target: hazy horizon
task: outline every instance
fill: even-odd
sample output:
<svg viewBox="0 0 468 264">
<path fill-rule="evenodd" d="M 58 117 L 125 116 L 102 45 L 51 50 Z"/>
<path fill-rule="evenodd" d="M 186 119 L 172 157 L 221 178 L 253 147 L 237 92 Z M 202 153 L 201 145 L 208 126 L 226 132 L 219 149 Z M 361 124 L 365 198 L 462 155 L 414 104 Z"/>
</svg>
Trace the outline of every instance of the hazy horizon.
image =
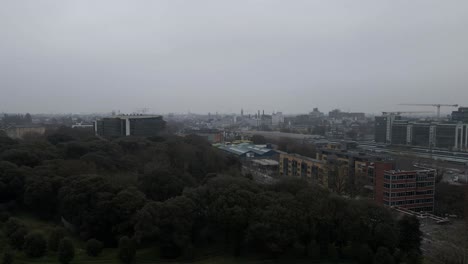
<svg viewBox="0 0 468 264">
<path fill-rule="evenodd" d="M 419 111 L 436 111 L 431 107 L 398 106 L 399 103 L 435 103 L 467 105 L 468 95 L 468 21 L 466 1 L 404 0 L 380 1 L 292 1 L 270 0 L 235 1 L 177 1 L 127 1 L 115 0 L 89 1 L 3 1 L 0 13 L 0 112 L 62 113 L 79 112 L 107 112 L 118 110 L 129 113 L 141 108 L 149 108 L 149 112 L 238 113 L 242 107 L 246 113 L 281 111 L 288 114 L 309 112 L 317 106 L 324 113 L 336 108 L 346 111 L 372 113 L 400 110 Z M 456 108 L 442 108 L 442 113 L 448 113 Z"/>
</svg>

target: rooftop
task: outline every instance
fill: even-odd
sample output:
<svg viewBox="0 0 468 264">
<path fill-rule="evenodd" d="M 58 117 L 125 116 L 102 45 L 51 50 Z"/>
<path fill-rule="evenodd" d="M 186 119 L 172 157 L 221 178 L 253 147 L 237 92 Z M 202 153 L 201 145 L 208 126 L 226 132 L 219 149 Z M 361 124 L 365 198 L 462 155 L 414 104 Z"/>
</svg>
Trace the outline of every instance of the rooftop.
<svg viewBox="0 0 468 264">
<path fill-rule="evenodd" d="M 258 155 L 263 155 L 274 150 L 260 146 L 255 145 L 247 143 L 240 143 L 242 144 L 232 145 L 222 145 L 218 146 L 219 149 L 238 155 L 242 155 L 246 153 L 250 152 L 254 153 Z"/>
<path fill-rule="evenodd" d="M 162 116 L 158 115 L 150 115 L 134 114 L 131 114 L 127 115 L 118 115 L 106 117 L 103 119 L 110 118 L 128 119 L 138 119 L 155 118 L 162 118 Z"/>
</svg>

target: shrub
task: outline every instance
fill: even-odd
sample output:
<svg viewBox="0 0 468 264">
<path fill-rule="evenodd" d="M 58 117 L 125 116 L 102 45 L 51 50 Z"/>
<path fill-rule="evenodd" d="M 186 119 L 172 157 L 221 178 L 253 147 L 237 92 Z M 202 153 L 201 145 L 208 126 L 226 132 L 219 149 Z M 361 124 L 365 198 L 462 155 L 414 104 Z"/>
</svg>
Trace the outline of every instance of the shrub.
<svg viewBox="0 0 468 264">
<path fill-rule="evenodd" d="M 126 236 L 120 238 L 119 243 L 119 250 L 118 254 L 119 258 L 123 263 L 128 264 L 132 263 L 135 257 L 136 252 L 136 248 L 134 243 L 131 239 Z"/>
<path fill-rule="evenodd" d="M 74 246 L 71 240 L 67 238 L 65 238 L 60 241 L 58 249 L 58 259 L 60 263 L 64 264 L 68 264 L 73 259 L 75 255 L 75 251 Z"/>
<path fill-rule="evenodd" d="M 64 229 L 60 227 L 55 227 L 49 235 L 48 240 L 48 249 L 55 252 L 56 251 L 58 250 L 59 244 L 61 240 L 65 237 L 65 231 Z"/>
<path fill-rule="evenodd" d="M 28 234 L 25 238 L 24 247 L 24 251 L 28 257 L 37 258 L 44 256 L 46 252 L 47 247 L 47 243 L 45 238 L 43 234 L 39 232 L 35 232 Z"/>
<path fill-rule="evenodd" d="M 93 239 L 91 239 L 87 241 L 86 246 L 86 251 L 88 255 L 88 256 L 92 256 L 94 257 L 98 256 L 101 252 L 103 247 L 103 245 L 99 240 Z"/>
</svg>

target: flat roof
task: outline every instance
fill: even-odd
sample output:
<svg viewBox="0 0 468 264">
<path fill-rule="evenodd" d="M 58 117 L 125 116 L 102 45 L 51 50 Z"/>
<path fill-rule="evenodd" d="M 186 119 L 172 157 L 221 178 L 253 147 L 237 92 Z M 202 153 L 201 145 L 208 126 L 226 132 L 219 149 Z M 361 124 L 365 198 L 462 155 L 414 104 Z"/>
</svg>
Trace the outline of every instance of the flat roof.
<svg viewBox="0 0 468 264">
<path fill-rule="evenodd" d="M 275 152 L 275 150 L 258 146 L 247 143 L 240 143 L 242 144 L 232 145 L 224 145 L 216 146 L 220 149 L 223 150 L 239 155 L 241 155 L 245 153 L 252 152 L 258 155 L 263 155 L 269 152 Z"/>
<path fill-rule="evenodd" d="M 266 159 L 256 159 L 254 160 L 253 161 L 253 162 L 263 166 L 275 166 L 279 165 L 279 162 L 274 160 Z"/>
<path fill-rule="evenodd" d="M 154 118 L 162 118 L 162 116 L 158 115 L 118 115 L 114 116 L 105 117 L 102 119 L 110 119 L 114 118 L 125 119 L 137 119 Z"/>
<path fill-rule="evenodd" d="M 307 160 L 318 163 L 325 163 L 325 161 L 320 160 L 305 156 L 300 155 L 295 153 L 281 153 L 282 155 L 286 155 L 295 157 L 300 159 Z"/>
</svg>

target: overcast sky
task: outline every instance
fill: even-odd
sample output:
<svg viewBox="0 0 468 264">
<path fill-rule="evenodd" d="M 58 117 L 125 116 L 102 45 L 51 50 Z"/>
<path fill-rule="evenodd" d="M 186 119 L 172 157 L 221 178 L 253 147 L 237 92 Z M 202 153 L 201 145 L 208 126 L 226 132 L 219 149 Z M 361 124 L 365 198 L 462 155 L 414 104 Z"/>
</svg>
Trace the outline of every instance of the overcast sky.
<svg viewBox="0 0 468 264">
<path fill-rule="evenodd" d="M 0 0 L 0 112 L 108 112 L 114 109 L 129 113 L 144 106 L 157 113 L 180 112 L 232 112 L 264 110 L 269 113 L 274 110 L 288 113 L 309 112 L 315 107 L 327 112 L 334 108 L 372 113 L 401 109 L 420 111 L 433 108 L 403 107 L 397 103 L 455 103 L 468 105 L 468 1 L 422 0 L 303 0 L 210 0 L 147 0 L 53 0 Z"/>
</svg>

